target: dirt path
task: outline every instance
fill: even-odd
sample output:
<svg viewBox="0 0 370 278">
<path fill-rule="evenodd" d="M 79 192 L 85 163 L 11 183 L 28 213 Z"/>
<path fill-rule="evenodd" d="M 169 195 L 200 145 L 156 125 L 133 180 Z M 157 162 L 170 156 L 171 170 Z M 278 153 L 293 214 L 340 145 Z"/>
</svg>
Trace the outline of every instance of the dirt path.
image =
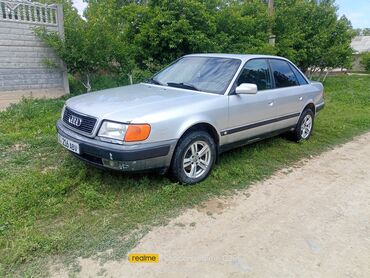
<svg viewBox="0 0 370 278">
<path fill-rule="evenodd" d="M 249 189 L 231 198 L 219 200 L 212 200 L 197 209 L 189 210 L 166 226 L 154 228 L 131 253 L 160 253 L 160 264 L 131 264 L 126 260 L 108 262 L 102 266 L 89 259 L 81 260 L 81 277 L 96 276 L 98 272 L 107 277 L 336 277 L 370 277 L 370 132 L 344 145 L 315 158 L 298 163 L 295 167 L 284 169 L 266 181 L 254 185 Z"/>
</svg>

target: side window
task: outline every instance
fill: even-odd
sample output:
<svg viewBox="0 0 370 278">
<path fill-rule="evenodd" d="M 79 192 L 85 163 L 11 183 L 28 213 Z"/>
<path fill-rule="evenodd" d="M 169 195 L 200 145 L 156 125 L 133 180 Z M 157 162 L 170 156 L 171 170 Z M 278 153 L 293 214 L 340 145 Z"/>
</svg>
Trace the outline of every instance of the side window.
<svg viewBox="0 0 370 278">
<path fill-rule="evenodd" d="M 264 59 L 255 59 L 246 63 L 238 80 L 237 83 L 238 86 L 243 83 L 249 83 L 256 84 L 259 91 L 260 90 L 272 89 L 272 84 L 269 72 L 269 67 L 267 61 Z"/>
<path fill-rule="evenodd" d="M 298 80 L 299 84 L 302 85 L 308 84 L 306 80 L 298 70 L 292 65 L 290 65 L 291 68 L 295 75 Z"/>
<path fill-rule="evenodd" d="M 270 62 L 271 67 L 272 71 L 275 81 L 276 88 L 281 88 L 286 87 L 295 86 L 299 85 L 298 81 L 296 77 L 290 67 L 288 63 L 282 60 L 275 59 L 271 59 Z"/>
</svg>

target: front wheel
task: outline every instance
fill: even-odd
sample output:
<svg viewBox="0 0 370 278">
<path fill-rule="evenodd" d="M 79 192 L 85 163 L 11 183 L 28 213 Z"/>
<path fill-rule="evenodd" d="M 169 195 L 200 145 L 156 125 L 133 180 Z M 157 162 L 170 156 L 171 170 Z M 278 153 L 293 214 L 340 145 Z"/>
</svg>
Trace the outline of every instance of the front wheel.
<svg viewBox="0 0 370 278">
<path fill-rule="evenodd" d="M 175 150 L 171 166 L 171 173 L 174 178 L 181 183 L 186 184 L 195 184 L 205 179 L 210 173 L 214 165 L 216 158 L 216 146 L 212 137 L 206 131 L 196 131 L 188 134 L 180 140 Z"/>
<path fill-rule="evenodd" d="M 308 108 L 309 109 L 305 109 L 302 113 L 295 129 L 293 132 L 293 136 L 296 141 L 301 141 L 308 140 L 312 133 L 314 121 L 314 114 L 312 110 Z"/>
</svg>

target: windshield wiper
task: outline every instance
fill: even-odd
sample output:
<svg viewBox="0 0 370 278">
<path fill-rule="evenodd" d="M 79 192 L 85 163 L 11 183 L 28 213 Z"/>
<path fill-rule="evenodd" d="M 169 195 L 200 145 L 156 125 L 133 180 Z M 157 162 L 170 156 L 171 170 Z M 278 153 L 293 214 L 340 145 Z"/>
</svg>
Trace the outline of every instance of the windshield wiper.
<svg viewBox="0 0 370 278">
<path fill-rule="evenodd" d="M 148 80 L 150 81 L 149 82 L 153 84 L 158 85 L 166 86 L 167 85 L 153 78 L 152 78 Z"/>
<path fill-rule="evenodd" d="M 168 86 L 187 89 L 198 91 L 200 91 L 200 89 L 199 89 L 195 86 L 193 84 L 181 82 L 181 83 L 170 82 L 166 84 L 168 85 Z"/>
</svg>

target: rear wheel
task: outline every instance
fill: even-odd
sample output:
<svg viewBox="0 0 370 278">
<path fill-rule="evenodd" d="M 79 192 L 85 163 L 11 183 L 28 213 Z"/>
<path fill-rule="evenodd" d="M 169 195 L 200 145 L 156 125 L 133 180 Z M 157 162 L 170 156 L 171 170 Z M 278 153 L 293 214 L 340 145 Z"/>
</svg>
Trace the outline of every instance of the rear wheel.
<svg viewBox="0 0 370 278">
<path fill-rule="evenodd" d="M 308 109 L 305 109 L 301 115 L 296 127 L 293 133 L 294 140 L 299 141 L 301 141 L 308 140 L 312 133 L 314 122 L 314 113 L 311 109 L 307 108 Z"/>
<path fill-rule="evenodd" d="M 171 173 L 174 178 L 181 183 L 186 184 L 195 184 L 205 179 L 210 173 L 214 165 L 216 157 L 216 146 L 212 137 L 206 131 L 198 131 L 187 134 L 180 140 L 175 150 L 171 166 Z"/>
</svg>

